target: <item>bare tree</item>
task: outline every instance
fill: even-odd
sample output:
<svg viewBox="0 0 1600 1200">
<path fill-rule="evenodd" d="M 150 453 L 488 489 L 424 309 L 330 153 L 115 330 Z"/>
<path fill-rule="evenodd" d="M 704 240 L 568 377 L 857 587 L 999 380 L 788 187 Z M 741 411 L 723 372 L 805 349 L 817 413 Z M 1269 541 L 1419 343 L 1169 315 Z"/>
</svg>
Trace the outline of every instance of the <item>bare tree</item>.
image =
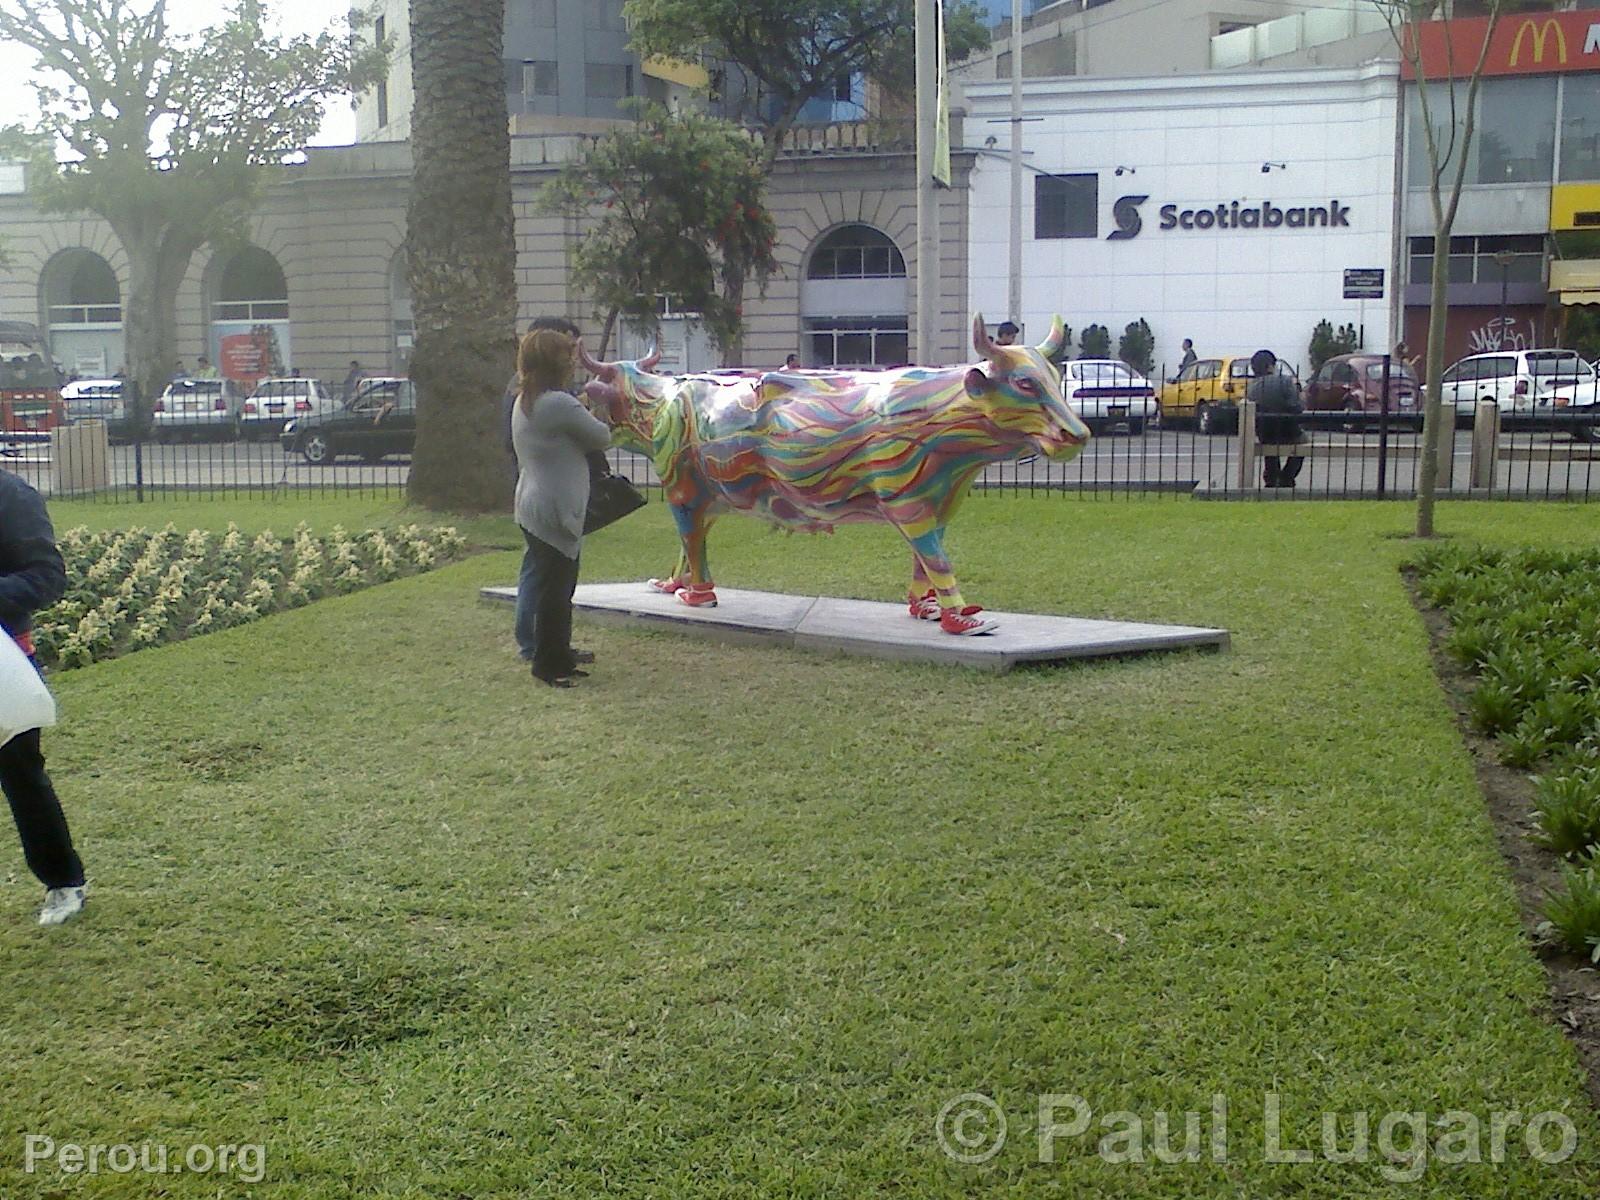
<svg viewBox="0 0 1600 1200">
<path fill-rule="evenodd" d="M 1485 65 L 1504 0 L 1488 0 L 1475 15 L 1484 21 L 1482 37 L 1469 73 L 1462 77 L 1455 62 L 1454 8 L 1434 0 L 1375 0 L 1387 21 L 1393 39 L 1416 84 L 1413 94 L 1418 104 L 1427 163 L 1427 181 L 1433 221 L 1433 248 L 1428 335 L 1425 357 L 1426 386 L 1423 443 L 1418 476 L 1417 537 L 1428 538 L 1435 535 L 1434 513 L 1439 469 L 1438 453 L 1445 420 L 1454 428 L 1455 412 L 1444 412 L 1442 397 L 1447 311 L 1448 249 L 1476 127 L 1476 102 Z M 1447 65 L 1443 79 L 1428 80 L 1419 23 L 1436 18 L 1444 24 Z M 1443 132 L 1435 123 L 1441 117 L 1449 123 Z M 1441 115 L 1437 112 L 1441 100 L 1446 107 Z"/>
</svg>

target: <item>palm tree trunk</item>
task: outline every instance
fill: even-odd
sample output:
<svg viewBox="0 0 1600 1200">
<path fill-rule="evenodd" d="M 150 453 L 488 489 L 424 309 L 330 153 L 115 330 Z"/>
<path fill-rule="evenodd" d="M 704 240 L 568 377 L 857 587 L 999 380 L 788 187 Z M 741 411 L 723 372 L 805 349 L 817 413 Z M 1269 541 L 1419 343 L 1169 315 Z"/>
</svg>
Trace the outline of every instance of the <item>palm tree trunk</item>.
<svg viewBox="0 0 1600 1200">
<path fill-rule="evenodd" d="M 501 54 L 505 13 L 503 0 L 411 0 L 410 17 L 415 102 L 412 119 L 414 176 L 408 213 L 407 260 L 417 332 L 411 368 L 418 390 L 418 429 L 408 494 L 414 503 L 436 510 L 468 512 L 502 511 L 509 506 L 513 475 L 506 460 L 498 401 L 514 359 L 516 311 L 514 222 L 511 202 L 509 133 Z"/>
</svg>

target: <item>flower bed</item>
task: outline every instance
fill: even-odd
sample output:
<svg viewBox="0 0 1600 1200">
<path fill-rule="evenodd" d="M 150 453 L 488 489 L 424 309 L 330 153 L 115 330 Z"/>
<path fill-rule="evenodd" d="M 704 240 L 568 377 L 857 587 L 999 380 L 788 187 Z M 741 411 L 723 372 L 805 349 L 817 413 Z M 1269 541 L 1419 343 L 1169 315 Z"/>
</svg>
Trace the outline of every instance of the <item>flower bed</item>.
<svg viewBox="0 0 1600 1200">
<path fill-rule="evenodd" d="M 1425 602 L 1446 614 L 1451 627 L 1442 650 L 1474 676 L 1475 684 L 1467 702 L 1467 716 L 1476 730 L 1494 739 L 1501 764 L 1533 775 L 1533 841 L 1562 857 L 1562 883 L 1550 891 L 1544 910 L 1550 933 L 1566 948 L 1600 961 L 1600 550 L 1576 552 L 1537 550 L 1513 552 L 1451 546 L 1429 550 L 1418 563 L 1418 591 Z"/>
<path fill-rule="evenodd" d="M 58 539 L 69 577 L 69 591 L 59 604 L 39 614 L 34 632 L 38 655 L 43 664 L 66 669 L 254 620 L 271 613 L 427 570 L 462 557 L 465 541 L 453 528 L 404 527 L 351 534 L 339 526 L 321 537 L 302 524 L 286 539 L 268 531 L 252 536 L 231 525 L 223 532 L 136 529 L 95 533 L 82 528 L 69 529 Z"/>
</svg>

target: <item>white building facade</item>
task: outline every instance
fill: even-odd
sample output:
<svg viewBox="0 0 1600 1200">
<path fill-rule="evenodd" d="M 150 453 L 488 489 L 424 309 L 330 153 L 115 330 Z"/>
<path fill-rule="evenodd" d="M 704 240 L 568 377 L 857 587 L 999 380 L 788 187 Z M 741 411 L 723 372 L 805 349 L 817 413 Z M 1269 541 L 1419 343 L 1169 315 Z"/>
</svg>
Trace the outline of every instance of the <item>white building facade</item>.
<svg viewBox="0 0 1600 1200">
<path fill-rule="evenodd" d="M 1317 322 L 1358 326 L 1366 348 L 1386 349 L 1396 338 L 1398 73 L 1393 62 L 1367 66 L 1136 78 L 1042 78 L 1023 81 L 1022 313 L 1008 314 L 1011 201 L 1009 84 L 969 84 L 966 89 L 968 138 L 995 144 L 979 156 L 971 178 L 968 264 L 972 303 L 992 321 L 1010 314 L 1036 339 L 1058 312 L 1076 333 L 1092 323 L 1108 327 L 1114 350 L 1125 325 L 1144 319 L 1155 333 L 1155 361 L 1175 371 L 1185 337 L 1207 358 L 1269 347 L 1290 362 L 1303 363 Z M 1345 300 L 1345 271 L 1383 271 L 1383 299 Z"/>
</svg>

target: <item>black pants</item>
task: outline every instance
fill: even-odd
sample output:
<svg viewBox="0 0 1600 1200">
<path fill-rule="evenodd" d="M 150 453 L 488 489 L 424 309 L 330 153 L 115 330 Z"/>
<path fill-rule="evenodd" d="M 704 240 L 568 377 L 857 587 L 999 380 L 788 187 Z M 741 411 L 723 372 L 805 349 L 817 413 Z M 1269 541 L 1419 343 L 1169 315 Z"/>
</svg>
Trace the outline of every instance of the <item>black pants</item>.
<svg viewBox="0 0 1600 1200">
<path fill-rule="evenodd" d="M 579 559 L 566 557 L 558 550 L 524 530 L 527 546 L 536 561 L 536 617 L 533 673 L 543 679 L 569 674 L 576 666 L 571 645 L 572 601 L 579 570 Z"/>
<path fill-rule="evenodd" d="M 1278 456 L 1264 456 L 1264 485 L 1268 487 L 1285 486 L 1292 486 L 1296 479 L 1304 462 L 1304 456 L 1291 456 L 1281 462 Z"/>
<path fill-rule="evenodd" d="M 40 731 L 36 729 L 21 733 L 0 748 L 0 785 L 8 800 L 21 839 L 27 866 L 47 888 L 81 886 L 84 882 L 82 864 L 73 846 L 64 814 L 45 768 Z"/>
</svg>

